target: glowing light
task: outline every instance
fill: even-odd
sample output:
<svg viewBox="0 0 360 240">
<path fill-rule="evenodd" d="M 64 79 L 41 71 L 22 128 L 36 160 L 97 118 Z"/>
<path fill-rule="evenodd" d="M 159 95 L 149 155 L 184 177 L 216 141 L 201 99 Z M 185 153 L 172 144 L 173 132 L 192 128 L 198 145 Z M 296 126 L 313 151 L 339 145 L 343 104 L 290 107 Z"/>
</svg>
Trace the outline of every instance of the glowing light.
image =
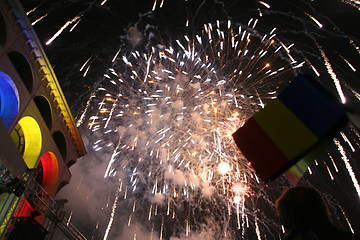
<svg viewBox="0 0 360 240">
<path fill-rule="evenodd" d="M 237 195 L 248 195 L 247 190 L 248 192 L 248 187 L 243 183 L 234 183 L 232 186 L 232 191 Z"/>
<path fill-rule="evenodd" d="M 229 164 L 225 162 L 223 162 L 218 165 L 218 170 L 220 173 L 220 174 L 224 175 L 230 172 L 231 170 L 231 168 Z"/>
<path fill-rule="evenodd" d="M 234 203 L 239 204 L 240 203 L 242 198 L 241 197 L 237 195 L 237 196 L 234 197 Z"/>
</svg>

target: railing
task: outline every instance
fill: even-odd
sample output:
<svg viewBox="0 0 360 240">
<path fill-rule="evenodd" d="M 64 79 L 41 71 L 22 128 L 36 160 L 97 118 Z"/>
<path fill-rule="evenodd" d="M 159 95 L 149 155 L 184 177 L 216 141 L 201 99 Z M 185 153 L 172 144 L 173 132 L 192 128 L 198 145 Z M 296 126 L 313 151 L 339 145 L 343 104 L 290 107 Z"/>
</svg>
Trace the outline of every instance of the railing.
<svg viewBox="0 0 360 240">
<path fill-rule="evenodd" d="M 36 182 L 35 178 L 30 178 L 27 184 L 28 190 L 31 196 L 26 197 L 28 201 L 46 216 L 48 221 L 45 227 L 49 232 L 46 239 L 52 239 L 52 233 L 57 226 L 65 235 L 70 240 L 87 240 L 72 224 L 68 223 L 68 221 L 64 216 L 65 214 L 63 210 L 63 204 L 68 201 L 65 201 L 61 204 L 57 201 L 51 198 L 43 188 Z"/>
<path fill-rule="evenodd" d="M 64 216 L 63 206 L 68 200 L 53 200 L 48 194 L 36 181 L 37 171 L 31 170 L 25 174 L 24 179 L 20 184 L 16 185 L 18 189 L 13 189 L 9 188 L 9 193 L 17 193 L 15 194 L 9 194 L 9 209 L 4 209 L 4 214 L 3 221 L 0 228 L 0 239 L 7 239 L 13 230 L 15 221 L 19 219 L 18 212 L 25 207 L 25 200 L 29 202 L 34 209 L 45 216 L 43 227 L 48 231 L 45 240 L 51 240 L 54 232 L 57 226 L 69 240 L 88 240 L 71 224 L 68 221 Z M 0 185 L 5 176 L 8 178 L 9 176 L 0 173 Z"/>
<path fill-rule="evenodd" d="M 70 224 L 66 218 L 63 218 L 62 222 L 58 223 L 58 225 L 57 225 L 62 232 L 70 239 L 68 240 L 88 240 L 76 229 L 75 225 L 74 227 L 71 223 Z"/>
</svg>

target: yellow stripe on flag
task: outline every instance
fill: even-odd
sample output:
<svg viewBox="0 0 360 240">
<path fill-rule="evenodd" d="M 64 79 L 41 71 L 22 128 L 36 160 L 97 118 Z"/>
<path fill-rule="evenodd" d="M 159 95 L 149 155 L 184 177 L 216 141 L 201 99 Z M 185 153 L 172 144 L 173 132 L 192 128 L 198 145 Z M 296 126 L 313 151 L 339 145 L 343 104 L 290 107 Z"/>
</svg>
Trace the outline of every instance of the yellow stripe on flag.
<svg viewBox="0 0 360 240">
<path fill-rule="evenodd" d="M 314 135 L 310 129 L 306 127 L 304 123 L 295 116 L 278 98 L 268 103 L 266 107 L 254 115 L 253 117 L 270 138 L 290 161 L 300 156 L 315 144 L 318 142 L 318 138 Z"/>
</svg>

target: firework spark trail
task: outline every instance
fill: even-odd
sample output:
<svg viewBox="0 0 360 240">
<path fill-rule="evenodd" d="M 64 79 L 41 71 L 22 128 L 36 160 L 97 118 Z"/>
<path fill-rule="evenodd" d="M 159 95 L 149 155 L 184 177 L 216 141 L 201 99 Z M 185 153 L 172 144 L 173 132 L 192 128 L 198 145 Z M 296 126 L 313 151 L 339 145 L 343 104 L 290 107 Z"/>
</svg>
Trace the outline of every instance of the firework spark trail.
<svg viewBox="0 0 360 240">
<path fill-rule="evenodd" d="M 83 122 L 91 103 L 92 103 L 92 100 L 95 96 L 93 93 L 90 98 L 88 100 L 86 104 L 85 109 L 79 119 L 78 119 L 76 124 L 78 128 L 81 124 L 82 125 Z"/>
<path fill-rule="evenodd" d="M 52 43 L 68 26 L 81 19 L 83 15 L 79 15 L 77 16 L 76 16 L 71 20 L 67 21 L 55 34 L 44 44 L 48 45 Z"/>
<path fill-rule="evenodd" d="M 336 164 L 335 163 L 334 159 L 333 158 L 330 154 L 329 152 L 328 155 L 330 159 L 331 160 L 333 165 L 336 172 L 340 172 L 339 171 Z"/>
<path fill-rule="evenodd" d="M 258 223 L 258 219 L 256 216 L 255 221 L 256 232 L 258 240 L 261 240 L 261 235 Z"/>
<path fill-rule="evenodd" d="M 48 14 L 46 14 L 42 16 L 31 23 L 32 27 L 33 26 L 40 21 L 46 17 L 47 17 Z"/>
<path fill-rule="evenodd" d="M 349 67 L 350 67 L 352 71 L 356 72 L 356 68 L 346 59 L 341 55 L 339 55 Z"/>
<path fill-rule="evenodd" d="M 117 189 L 115 196 L 114 202 L 112 207 L 111 216 L 107 227 L 105 233 L 103 240 L 106 240 L 108 237 L 108 235 L 110 231 L 115 215 L 115 211 L 117 207 L 117 204 L 120 192 L 121 192 L 121 188 L 122 184 L 120 183 L 119 187 Z"/>
<path fill-rule="evenodd" d="M 355 149 L 349 140 L 346 136 L 342 130 L 340 133 L 345 142 L 348 144 L 352 151 L 353 152 L 355 152 Z"/>
<path fill-rule="evenodd" d="M 319 50 L 320 51 L 324 61 L 329 74 L 333 80 L 335 84 L 336 88 L 341 99 L 341 101 L 344 105 L 346 103 L 346 99 L 344 94 L 342 90 L 340 82 L 335 73 L 330 63 L 330 62 L 325 53 L 321 47 L 322 46 L 318 46 Z"/>
<path fill-rule="evenodd" d="M 79 71 L 81 72 L 90 60 L 91 60 L 92 56 L 90 57 L 89 57 L 81 67 Z"/>
<path fill-rule="evenodd" d="M 356 0 L 343 0 L 341 1 L 351 6 L 356 8 L 356 9 L 360 11 L 360 2 Z"/>
<path fill-rule="evenodd" d="M 349 228 L 352 233 L 354 233 L 353 227 L 352 226 L 347 216 L 346 215 L 346 214 L 342 208 L 340 207 L 342 213 L 345 218 Z"/>
<path fill-rule="evenodd" d="M 305 13 L 306 15 L 318 25 L 318 27 L 322 28 L 323 26 L 323 24 L 322 24 L 315 18 L 311 15 L 307 13 Z"/>
<path fill-rule="evenodd" d="M 316 68 L 314 66 L 309 60 L 305 58 L 305 61 L 309 64 L 311 68 L 318 77 L 320 76 L 320 74 Z"/>
<path fill-rule="evenodd" d="M 339 151 L 346 166 L 346 168 L 352 180 L 354 187 L 356 190 L 359 197 L 360 197 L 360 188 L 359 184 L 357 180 L 354 172 L 348 158 L 347 159 L 346 153 L 343 147 L 337 139 L 334 139 L 334 142 L 338 148 Z"/>
<path fill-rule="evenodd" d="M 270 8 L 270 5 L 267 3 L 260 1 L 258 1 L 259 3 L 263 5 L 267 8 Z"/>
</svg>

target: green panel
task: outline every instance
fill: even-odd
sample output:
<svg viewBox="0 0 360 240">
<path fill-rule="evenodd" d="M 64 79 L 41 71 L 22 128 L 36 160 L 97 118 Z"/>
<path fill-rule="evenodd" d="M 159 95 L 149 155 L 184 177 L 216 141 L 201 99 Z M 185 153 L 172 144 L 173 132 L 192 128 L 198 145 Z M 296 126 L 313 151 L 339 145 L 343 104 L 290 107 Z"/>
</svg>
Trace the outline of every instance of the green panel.
<svg viewBox="0 0 360 240">
<path fill-rule="evenodd" d="M 321 141 L 312 148 L 306 155 L 290 168 L 289 169 L 286 174 L 291 181 L 296 181 L 296 182 L 306 173 L 308 169 L 314 162 L 317 157 L 326 151 L 331 142 L 331 141 L 326 139 L 322 141 Z"/>
<path fill-rule="evenodd" d="M 315 160 L 316 159 L 307 159 L 308 161 L 302 159 L 292 166 L 288 171 L 289 171 L 293 174 L 297 176 L 296 177 L 300 178 L 307 172 L 309 165 L 310 167 Z"/>
<path fill-rule="evenodd" d="M 12 219 L 14 211 L 17 205 L 18 201 L 18 198 L 13 194 L 3 193 L 1 194 L 0 195 L 0 209 L 1 207 L 0 214 L 0 223 L 1 221 L 0 228 L 0 236 L 3 236 L 7 230 Z"/>
</svg>

